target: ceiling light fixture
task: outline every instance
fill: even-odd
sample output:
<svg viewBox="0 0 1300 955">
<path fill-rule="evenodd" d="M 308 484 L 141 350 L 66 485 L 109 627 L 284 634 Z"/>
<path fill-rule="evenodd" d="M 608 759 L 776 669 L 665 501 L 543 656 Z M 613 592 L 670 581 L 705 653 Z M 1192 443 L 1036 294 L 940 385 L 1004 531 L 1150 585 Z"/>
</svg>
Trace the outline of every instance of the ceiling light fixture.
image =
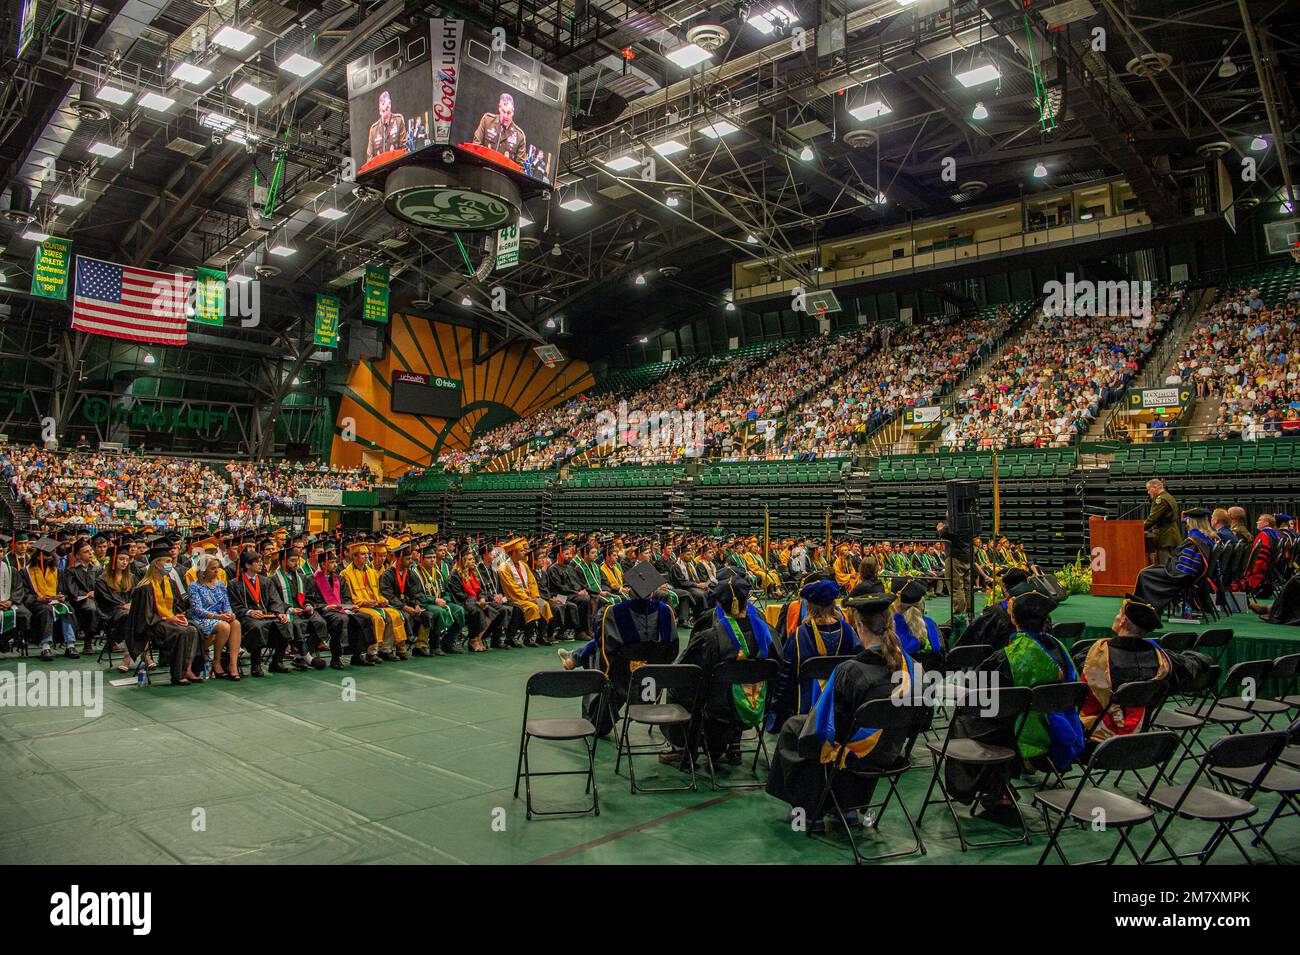
<svg viewBox="0 0 1300 955">
<path fill-rule="evenodd" d="M 174 98 L 150 91 L 147 91 L 140 96 L 139 105 L 144 108 L 157 112 L 165 112 L 171 109 L 175 105 L 176 101 Z"/>
<path fill-rule="evenodd" d="M 121 154 L 122 148 L 106 141 L 96 140 L 88 148 L 88 152 L 99 157 L 107 159 L 111 159 Z"/>
<path fill-rule="evenodd" d="M 759 239 L 753 234 L 751 233 L 747 235 L 746 242 L 751 245 L 755 245 L 759 244 Z"/>
<path fill-rule="evenodd" d="M 847 109 L 847 114 L 861 122 L 892 113 L 892 108 L 881 94 L 877 93 L 874 99 L 870 98 L 868 91 L 864 88 L 863 101 L 854 107 Z"/>
<path fill-rule="evenodd" d="M 593 204 L 577 192 L 575 192 L 559 204 L 561 208 L 571 211 L 581 211 L 590 207 Z"/>
<path fill-rule="evenodd" d="M 691 42 L 666 52 L 665 56 L 671 61 L 683 69 L 688 69 L 712 59 L 712 54 L 695 43 Z"/>
<path fill-rule="evenodd" d="M 146 353 L 143 359 L 143 363 L 151 365 L 156 363 L 156 357 L 151 353 Z"/>
<path fill-rule="evenodd" d="M 76 207 L 80 205 L 84 202 L 84 197 L 68 193 L 57 193 L 51 201 L 58 205 L 70 208 Z"/>
<path fill-rule="evenodd" d="M 212 35 L 211 41 L 215 44 L 237 52 L 242 51 L 255 39 L 254 35 L 231 25 L 224 25 Z"/>
<path fill-rule="evenodd" d="M 461 303 L 462 306 L 469 307 L 473 305 L 472 301 L 470 297 L 466 295 L 462 298 Z"/>
<path fill-rule="evenodd" d="M 1260 152 L 1267 150 L 1269 146 L 1269 144 L 1267 140 L 1261 136 L 1255 136 L 1252 140 L 1250 146 L 1251 151 Z"/>
<path fill-rule="evenodd" d="M 988 118 L 989 112 L 983 102 L 977 102 L 972 112 L 971 117 L 973 120 L 980 121 Z"/>
<path fill-rule="evenodd" d="M 630 153 L 605 161 L 605 164 L 608 168 L 617 172 L 623 172 L 640 166 L 640 160 Z"/>
<path fill-rule="evenodd" d="M 293 255 L 297 251 L 292 247 L 281 243 L 273 246 L 268 249 L 268 254 L 280 257 L 287 257 Z"/>
<path fill-rule="evenodd" d="M 39 242 L 44 242 L 51 238 L 50 234 L 44 231 L 43 227 L 35 226 L 30 226 L 22 233 L 22 238 L 32 241 Z"/>
<path fill-rule="evenodd" d="M 770 35 L 776 31 L 778 27 L 783 29 L 798 22 L 798 15 L 783 4 L 775 4 L 770 8 L 763 12 L 753 14 L 747 19 L 748 24 L 764 35 Z"/>
<path fill-rule="evenodd" d="M 724 119 L 720 119 L 698 127 L 698 131 L 709 138 L 718 139 L 725 137 L 740 130 L 736 124 Z"/>
<path fill-rule="evenodd" d="M 1042 179 L 1048 175 L 1048 171 L 1045 165 L 1040 160 L 1034 168 L 1033 173 L 1034 178 Z"/>
<path fill-rule="evenodd" d="M 676 139 L 670 138 L 654 144 L 652 147 L 659 155 L 667 157 L 684 151 L 688 148 L 686 144 Z"/>
<path fill-rule="evenodd" d="M 333 206 L 329 206 L 318 211 L 317 216 L 321 218 L 332 221 L 340 219 L 346 216 L 348 213 Z"/>
<path fill-rule="evenodd" d="M 734 312 L 737 308 L 733 302 L 727 302 L 725 306 L 725 310 L 729 312 Z"/>
<path fill-rule="evenodd" d="M 814 156 L 814 152 L 810 145 L 805 144 L 799 155 L 800 160 L 807 162 L 813 161 Z"/>
<path fill-rule="evenodd" d="M 103 84 L 96 94 L 97 98 L 116 105 L 124 105 L 130 101 L 135 94 L 121 86 L 115 85 L 111 80 Z"/>
<path fill-rule="evenodd" d="M 1218 76 L 1225 79 L 1230 78 L 1238 73 L 1239 69 L 1226 52 L 1220 63 L 1218 70 Z"/>
<path fill-rule="evenodd" d="M 170 74 L 171 78 L 190 85 L 197 85 L 206 82 L 212 75 L 212 71 L 187 60 L 181 60 L 173 68 Z"/>
<path fill-rule="evenodd" d="M 997 66 L 988 57 L 982 54 L 977 54 L 970 67 L 965 71 L 955 74 L 956 80 L 968 89 L 1000 78 L 1000 72 Z"/>
<path fill-rule="evenodd" d="M 272 94 L 260 88 L 254 84 L 246 81 L 232 91 L 231 95 L 236 98 L 253 106 L 258 106 L 270 99 Z"/>
<path fill-rule="evenodd" d="M 646 276 L 642 273 L 638 273 L 635 279 L 635 284 L 639 286 L 646 286 Z"/>
<path fill-rule="evenodd" d="M 322 67 L 322 63 L 310 57 L 297 53 L 293 53 L 278 64 L 281 69 L 301 77 L 306 77 Z"/>
</svg>

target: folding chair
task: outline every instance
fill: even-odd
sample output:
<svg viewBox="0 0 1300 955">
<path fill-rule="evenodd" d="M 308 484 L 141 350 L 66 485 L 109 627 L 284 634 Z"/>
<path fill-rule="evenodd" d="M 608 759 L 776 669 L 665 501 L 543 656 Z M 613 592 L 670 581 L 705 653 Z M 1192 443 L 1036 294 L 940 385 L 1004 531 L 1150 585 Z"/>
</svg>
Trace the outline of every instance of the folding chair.
<svg viewBox="0 0 1300 955">
<path fill-rule="evenodd" d="M 1187 784 L 1150 788 L 1140 796 L 1143 802 L 1169 814 L 1157 828 L 1157 836 L 1143 853 L 1141 862 L 1179 861 L 1184 858 L 1197 858 L 1200 864 L 1207 863 L 1225 836 L 1232 841 L 1248 864 L 1254 864 L 1236 836 L 1233 823 L 1250 819 L 1259 809 L 1250 801 L 1287 742 L 1287 733 L 1274 731 L 1224 736 L 1210 745 L 1198 762 L 1196 771 Z M 1215 831 L 1200 851 L 1177 854 L 1163 837 L 1174 818 L 1216 823 Z M 1240 796 L 1197 784 L 1202 776 L 1217 769 L 1238 769 L 1253 766 L 1256 774 L 1246 783 Z M 1164 859 L 1148 860 L 1158 840 L 1172 853 Z"/>
<path fill-rule="evenodd" d="M 909 704 L 901 705 L 895 700 L 886 698 L 868 701 L 859 706 L 849 729 L 837 742 L 849 741 L 859 730 L 870 728 L 882 731 L 898 730 L 908 732 L 908 743 L 894 762 L 889 766 L 853 768 L 847 764 L 847 750 L 841 750 L 841 758 L 822 766 L 825 786 L 822 797 L 810 820 L 820 820 L 825 813 L 828 797 L 847 835 L 856 864 L 926 852 L 921 835 L 897 789 L 897 780 L 911 767 L 910 750 L 917 736 L 930 717 L 928 707 Z M 861 854 L 847 816 L 850 811 L 868 812 L 869 828 L 879 831 L 880 822 L 891 800 L 895 798 L 910 828 L 914 842 L 911 848 L 867 856 Z M 843 805 L 835 789 L 836 782 L 844 776 L 866 782 L 886 782 L 888 788 L 883 800 L 856 805 Z M 810 824 L 807 831 L 810 836 L 815 834 Z"/>
<path fill-rule="evenodd" d="M 1054 623 L 1051 627 L 1051 631 L 1054 636 L 1063 643 L 1070 641 L 1076 640 L 1082 636 L 1087 625 L 1081 621 L 1074 622 Z"/>
<path fill-rule="evenodd" d="M 947 710 L 957 701 L 956 687 L 949 685 L 947 681 L 952 674 L 970 672 L 975 670 L 995 652 L 990 645 L 980 644 L 969 644 L 955 647 L 947 651 L 943 663 L 943 671 L 945 679 L 942 702 L 940 706 L 945 722 L 935 728 L 944 729 L 951 720 L 951 714 Z"/>
<path fill-rule="evenodd" d="M 1229 628 L 1213 628 L 1202 631 L 1197 638 L 1192 649 L 1211 657 L 1214 662 L 1221 665 L 1228 645 L 1233 637 L 1233 630 Z"/>
<path fill-rule="evenodd" d="M 1262 687 L 1256 686 L 1251 697 L 1241 696 L 1224 698 L 1220 700 L 1221 705 L 1247 710 L 1263 719 L 1263 729 L 1270 729 L 1272 719 L 1277 715 L 1287 713 L 1292 707 L 1286 700 L 1259 696 Z M 1295 682 L 1297 669 L 1300 665 L 1300 654 L 1290 654 L 1276 658 L 1269 673 L 1269 679 L 1278 690 L 1280 696 L 1287 687 Z"/>
<path fill-rule="evenodd" d="M 635 643 L 623 644 L 616 648 L 610 662 L 610 687 L 625 685 L 635 668 L 647 664 L 672 664 L 676 655 L 672 643 L 656 641 L 641 641 Z M 608 725 L 611 732 L 619 726 L 620 717 L 616 710 L 616 701 L 614 692 L 608 692 L 605 698 Z"/>
<path fill-rule="evenodd" d="M 1243 725 L 1255 717 L 1249 701 L 1263 684 L 1272 666 L 1271 660 L 1237 662 L 1228 672 L 1218 690 L 1206 696 L 1194 707 L 1179 707 L 1175 712 L 1204 720 L 1202 726 L 1193 730 L 1183 753 L 1174 769 L 1175 776 L 1185 759 L 1193 754 L 1190 746 L 1197 745 L 1203 754 L 1205 747 L 1200 742 L 1200 737 L 1206 726 L 1212 724 L 1226 729 L 1229 734 L 1239 733 Z M 1234 689 L 1240 705 L 1236 706 L 1222 705 L 1222 700 L 1231 696 Z"/>
<path fill-rule="evenodd" d="M 1283 765 L 1284 757 L 1288 750 L 1294 751 L 1300 740 L 1300 720 L 1296 720 L 1286 731 L 1289 744 L 1278 756 L 1273 765 L 1268 767 L 1258 783 L 1258 791 L 1279 795 L 1279 802 L 1263 825 L 1257 830 L 1248 822 L 1247 826 L 1253 833 L 1252 845 L 1263 845 L 1274 859 L 1275 863 L 1282 863 L 1264 837 L 1277 818 L 1300 816 L 1300 769 L 1295 768 L 1293 756 L 1291 765 Z M 1212 774 L 1230 786 L 1249 787 L 1259 776 L 1260 766 L 1212 769 Z M 1283 812 L 1290 805 L 1291 812 Z"/>
<path fill-rule="evenodd" d="M 1126 710 L 1139 708 L 1144 711 L 1142 721 L 1133 733 L 1148 732 L 1168 692 L 1168 680 L 1147 680 L 1145 681 L 1132 681 L 1117 688 L 1112 695 L 1111 706 Z M 1145 789 L 1148 785 L 1139 773 L 1134 770 L 1140 785 Z M 1122 781 L 1125 771 L 1121 771 L 1114 783 L 1117 788 Z"/>
<path fill-rule="evenodd" d="M 1078 712 L 1087 698 L 1089 690 L 1087 684 L 1080 681 L 1038 685 L 1032 688 L 1031 712 L 1046 714 L 1062 712 Z M 1042 781 L 1036 788 L 1040 790 L 1046 787 L 1049 780 L 1054 778 L 1058 785 L 1064 785 L 1064 773 L 1069 771 L 1071 766 L 1059 771 L 1049 760 L 1049 765 Z"/>
<path fill-rule="evenodd" d="M 776 661 L 766 659 L 729 660 L 714 668 L 713 685 L 729 689 L 735 686 L 771 685 L 776 679 L 779 667 Z M 711 788 L 715 791 L 722 789 L 751 789 L 760 788 L 766 783 L 762 779 L 755 783 L 731 784 L 718 784 L 716 764 L 706 742 L 703 747 L 710 776 Z M 754 757 L 750 770 L 756 777 L 759 754 L 763 756 L 765 771 L 770 765 L 761 722 L 755 729 L 755 747 L 751 750 L 740 749 L 739 755 L 752 753 Z M 741 743 L 747 741 L 742 732 Z"/>
<path fill-rule="evenodd" d="M 1154 767 L 1160 775 L 1177 748 L 1177 735 L 1171 732 L 1150 732 L 1111 737 L 1101 743 L 1093 753 L 1077 783 L 1072 789 L 1063 787 L 1035 793 L 1033 799 L 1038 806 L 1047 826 L 1048 842 L 1038 860 L 1039 865 L 1044 864 L 1053 849 L 1064 864 L 1113 864 L 1121 848 L 1126 847 L 1137 862 L 1142 861 L 1129 836 L 1129 830 L 1150 820 L 1155 827 L 1155 811 L 1142 803 L 1116 792 L 1100 788 L 1101 778 L 1094 784 L 1094 773 L 1106 774 L 1116 770 L 1121 773 Z M 1069 819 L 1080 823 L 1082 828 L 1115 829 L 1121 836 L 1109 858 L 1085 863 L 1070 863 L 1060 844 L 1059 837 Z M 1049 810 L 1059 815 L 1054 826 L 1051 820 Z M 1157 837 L 1164 840 L 1156 826 Z"/>
<path fill-rule="evenodd" d="M 690 781 L 685 787 L 638 787 L 635 775 L 634 756 L 662 753 L 662 744 L 631 744 L 629 730 L 632 723 L 660 729 L 670 726 L 683 726 L 689 739 L 695 712 L 675 703 L 660 702 L 663 693 L 670 690 L 680 691 L 698 701 L 702 696 L 704 674 L 701 668 L 692 664 L 647 664 L 636 669 L 629 677 L 627 702 L 618 738 L 615 774 L 619 773 L 622 758 L 627 755 L 629 770 L 630 792 L 679 792 L 696 790 L 697 784 L 694 754 L 687 748 L 685 758 L 689 761 Z"/>
<path fill-rule="evenodd" d="M 1168 705 L 1171 695 L 1167 694 L 1164 703 L 1152 716 L 1147 726 L 1153 730 L 1166 730 L 1178 733 L 1180 744 L 1180 758 L 1174 772 L 1186 757 L 1196 758 L 1190 747 L 1190 741 L 1183 738 L 1186 733 L 1198 733 L 1205 724 L 1205 719 L 1177 709 L 1171 709 Z M 1219 682 L 1220 668 L 1216 665 L 1210 665 L 1184 687 L 1179 695 L 1187 699 L 1187 707 L 1194 711 L 1206 707 Z M 1166 778 L 1168 782 L 1173 783 L 1173 773 Z"/>
<path fill-rule="evenodd" d="M 1021 730 L 1032 703 L 1032 689 L 1025 687 L 1007 687 L 994 690 L 989 708 L 994 716 L 982 716 L 980 704 L 962 700 L 955 705 L 953 718 L 941 743 L 926 742 L 933 761 L 933 774 L 916 823 L 919 827 L 930 805 L 942 801 L 947 807 L 956 827 L 961 850 L 1030 843 L 1030 834 L 1022 814 L 1017 811 L 1022 833 L 1018 838 L 977 842 L 966 839 L 954 804 L 942 776 L 945 765 L 949 760 L 966 766 L 986 769 L 1016 765 L 1021 759 L 1018 744 Z M 952 738 L 960 716 L 979 721 L 1001 723 L 1008 720 L 1012 721 L 1013 743 L 1009 746 L 985 743 L 973 738 Z M 936 784 L 943 799 L 930 799 Z"/>
<path fill-rule="evenodd" d="M 1193 649 L 1197 636 L 1194 632 L 1186 631 L 1171 631 L 1163 634 L 1159 640 L 1162 647 L 1170 652 L 1183 652 Z"/>
<path fill-rule="evenodd" d="M 528 719 L 532 696 L 566 699 L 584 698 L 593 695 L 598 696 L 597 712 L 604 706 L 608 685 L 604 675 L 597 670 L 560 670 L 536 672 L 528 678 L 525 691 L 525 703 L 514 793 L 517 800 L 520 779 L 524 779 L 526 795 L 526 818 L 531 820 L 534 815 L 582 815 L 589 812 L 599 816 L 598 792 L 595 774 L 596 727 L 585 717 Z M 589 807 L 571 810 L 541 811 L 532 809 L 531 778 L 535 776 L 580 775 L 587 777 L 586 791 L 591 793 L 593 803 Z M 529 741 L 534 738 L 552 741 L 584 740 L 588 764 L 586 770 L 532 772 L 529 766 Z"/>
</svg>

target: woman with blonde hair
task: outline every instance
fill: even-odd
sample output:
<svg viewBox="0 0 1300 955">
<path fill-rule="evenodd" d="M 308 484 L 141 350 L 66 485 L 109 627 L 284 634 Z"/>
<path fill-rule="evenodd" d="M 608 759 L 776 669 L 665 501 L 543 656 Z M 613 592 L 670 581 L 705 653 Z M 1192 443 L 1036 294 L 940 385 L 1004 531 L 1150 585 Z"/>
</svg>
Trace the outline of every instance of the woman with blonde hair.
<svg viewBox="0 0 1300 955">
<path fill-rule="evenodd" d="M 105 568 L 94 586 L 95 603 L 101 615 L 107 640 L 110 647 L 120 644 L 125 647 L 125 655 L 118 668 L 120 672 L 127 673 L 133 669 L 132 661 L 138 652 L 130 624 L 131 600 L 137 581 L 130 548 L 124 545 L 117 545 L 108 554 Z M 152 661 L 146 659 L 146 665 L 152 669 Z"/>
<path fill-rule="evenodd" d="M 184 597 L 172 573 L 172 546 L 164 540 L 155 544 L 148 553 L 148 570 L 133 592 L 130 603 L 131 625 L 135 639 L 141 644 L 156 648 L 169 665 L 172 685 L 191 685 L 202 680 L 192 669 L 195 660 L 200 658 L 200 633 L 190 622 L 185 613 Z"/>
<path fill-rule="evenodd" d="M 195 627 L 200 631 L 204 644 L 211 647 L 214 676 L 238 682 L 241 678 L 239 667 L 239 656 L 242 637 L 242 627 L 231 606 L 220 559 L 214 554 L 203 554 L 196 559 L 194 569 L 196 577 L 188 586 L 190 613 Z M 228 662 L 223 669 L 222 652 L 228 651 Z"/>
<path fill-rule="evenodd" d="M 915 725 L 904 729 L 861 728 L 850 736 L 856 712 L 865 702 L 893 698 L 901 704 L 910 703 L 921 686 L 921 668 L 900 645 L 894 627 L 891 596 L 869 592 L 859 585 L 842 603 L 863 647 L 860 652 L 834 669 L 810 714 L 790 717 L 782 726 L 766 792 L 791 804 L 791 819 L 800 813 L 814 832 L 824 829 L 823 817 L 830 809 L 824 764 L 833 763 L 844 769 L 888 768 L 898 764 L 910 740 L 925 727 L 924 711 L 918 709 Z M 836 777 L 835 798 L 851 825 L 856 821 L 856 809 L 870 805 L 875 783 L 845 772 Z"/>
<path fill-rule="evenodd" d="M 924 613 L 925 586 L 917 580 L 901 582 L 892 608 L 894 612 L 893 625 L 899 644 L 910 656 L 922 652 L 941 653 L 943 649 L 941 635 L 934 620 Z"/>
</svg>

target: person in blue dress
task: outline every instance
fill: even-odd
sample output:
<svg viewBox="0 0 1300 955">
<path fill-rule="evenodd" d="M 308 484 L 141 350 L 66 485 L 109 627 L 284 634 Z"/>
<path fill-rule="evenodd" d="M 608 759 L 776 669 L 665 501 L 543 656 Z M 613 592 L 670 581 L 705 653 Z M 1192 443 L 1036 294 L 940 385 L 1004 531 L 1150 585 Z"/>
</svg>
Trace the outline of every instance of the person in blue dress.
<svg viewBox="0 0 1300 955">
<path fill-rule="evenodd" d="M 217 556 L 204 554 L 197 559 L 197 578 L 189 584 L 187 591 L 190 605 L 189 619 L 199 630 L 205 643 L 211 643 L 214 677 L 240 681 L 238 661 L 242 635 L 241 626 L 231 607 L 226 585 L 220 581 L 221 561 Z M 223 664 L 223 650 L 227 655 Z"/>
</svg>

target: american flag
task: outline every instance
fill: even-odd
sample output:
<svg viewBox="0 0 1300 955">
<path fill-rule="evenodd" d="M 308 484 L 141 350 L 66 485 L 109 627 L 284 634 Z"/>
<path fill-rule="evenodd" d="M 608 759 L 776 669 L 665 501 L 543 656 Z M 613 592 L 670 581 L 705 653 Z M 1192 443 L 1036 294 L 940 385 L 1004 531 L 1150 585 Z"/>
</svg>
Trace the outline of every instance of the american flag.
<svg viewBox="0 0 1300 955">
<path fill-rule="evenodd" d="M 72 329 L 90 333 L 136 341 L 185 346 L 187 342 L 187 309 L 193 281 L 188 276 L 165 273 L 78 256 L 76 262 L 75 290 L 72 317 Z"/>
</svg>

